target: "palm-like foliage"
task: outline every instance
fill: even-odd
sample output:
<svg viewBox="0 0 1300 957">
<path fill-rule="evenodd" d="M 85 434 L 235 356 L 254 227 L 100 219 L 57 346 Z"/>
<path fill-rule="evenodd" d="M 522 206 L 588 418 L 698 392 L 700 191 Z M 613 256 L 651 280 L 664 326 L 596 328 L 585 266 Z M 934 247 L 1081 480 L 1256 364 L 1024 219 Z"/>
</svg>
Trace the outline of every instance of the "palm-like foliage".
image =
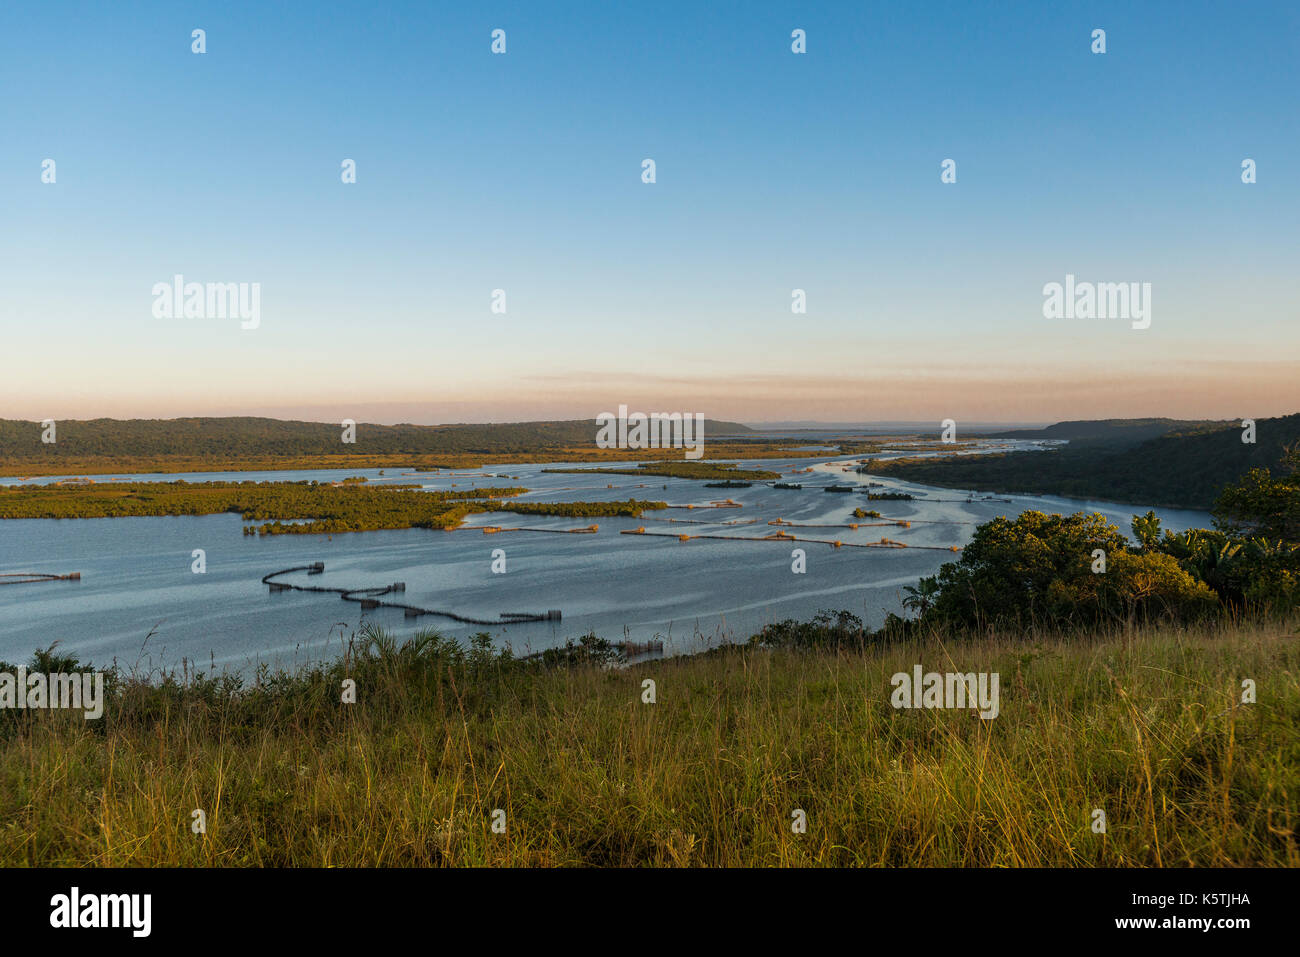
<svg viewBox="0 0 1300 957">
<path fill-rule="evenodd" d="M 938 581 L 934 576 L 921 578 L 915 586 L 904 586 L 905 597 L 901 600 L 903 607 L 916 613 L 918 617 L 923 617 L 933 605 L 940 589 Z"/>
</svg>

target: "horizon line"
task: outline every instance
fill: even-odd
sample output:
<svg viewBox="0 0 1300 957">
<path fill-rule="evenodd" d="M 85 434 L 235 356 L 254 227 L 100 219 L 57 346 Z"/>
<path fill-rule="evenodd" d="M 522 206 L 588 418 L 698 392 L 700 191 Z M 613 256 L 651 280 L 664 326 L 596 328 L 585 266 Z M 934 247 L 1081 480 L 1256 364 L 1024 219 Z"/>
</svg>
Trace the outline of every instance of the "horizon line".
<svg viewBox="0 0 1300 957">
<path fill-rule="evenodd" d="M 778 420 L 745 420 L 705 417 L 710 421 L 739 425 L 756 431 L 795 430 L 811 431 L 916 428 L 942 427 L 942 421 L 927 419 L 834 420 L 806 419 Z M 13 422 L 39 426 L 43 421 L 68 422 L 178 422 L 188 420 L 209 420 L 214 421 L 246 419 L 290 423 L 337 425 L 338 419 L 288 417 L 248 414 L 221 415 L 175 415 L 168 417 L 131 417 L 97 416 L 85 418 L 55 416 L 38 419 L 0 417 L 0 422 Z M 1027 420 L 973 419 L 955 421 L 966 428 L 1043 429 L 1054 425 L 1077 422 L 1163 421 L 1178 422 L 1215 422 L 1234 423 L 1241 420 L 1240 416 L 1182 418 L 1177 416 L 1136 414 L 1127 416 L 1105 416 L 1090 418 Z M 543 423 L 595 421 L 595 416 L 571 418 L 492 419 L 473 421 L 425 421 L 395 420 L 385 421 L 356 419 L 357 424 L 397 427 L 435 428 L 539 424 Z M 1297 412 L 1259 418 L 1284 418 Z"/>
</svg>

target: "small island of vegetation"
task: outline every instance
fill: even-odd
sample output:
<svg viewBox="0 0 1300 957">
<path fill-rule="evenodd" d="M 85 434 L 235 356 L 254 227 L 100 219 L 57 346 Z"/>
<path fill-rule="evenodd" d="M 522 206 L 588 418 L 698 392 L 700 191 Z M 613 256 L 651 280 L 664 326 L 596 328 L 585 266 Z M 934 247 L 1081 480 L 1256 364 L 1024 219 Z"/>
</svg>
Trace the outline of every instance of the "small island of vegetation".
<svg viewBox="0 0 1300 957">
<path fill-rule="evenodd" d="M 595 473 L 678 478 L 696 480 L 721 480 L 766 481 L 779 478 L 779 473 L 757 469 L 740 469 L 736 463 L 677 461 L 644 462 L 635 468 L 610 467 L 556 468 L 543 469 L 543 472 L 581 474 Z"/>
<path fill-rule="evenodd" d="M 322 484 L 314 482 L 190 482 L 181 481 L 166 483 L 136 483 L 0 486 L 0 519 L 43 518 L 103 518 L 237 513 L 247 522 L 267 524 L 245 527 L 245 534 L 323 534 L 409 528 L 448 529 L 457 527 L 472 513 L 497 512 L 566 517 L 615 516 L 637 517 L 642 511 L 666 508 L 666 503 L 634 500 L 602 502 L 520 502 L 508 500 L 528 490 L 516 487 L 492 487 L 462 490 L 426 491 L 411 485 L 369 487 L 363 484 Z"/>
</svg>

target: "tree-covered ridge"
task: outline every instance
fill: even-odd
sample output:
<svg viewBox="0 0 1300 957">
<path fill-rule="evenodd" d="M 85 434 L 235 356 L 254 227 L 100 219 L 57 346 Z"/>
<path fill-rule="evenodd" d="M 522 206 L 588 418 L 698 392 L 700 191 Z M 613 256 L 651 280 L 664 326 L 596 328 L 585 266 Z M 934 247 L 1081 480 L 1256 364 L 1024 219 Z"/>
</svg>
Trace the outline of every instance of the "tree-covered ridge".
<svg viewBox="0 0 1300 957">
<path fill-rule="evenodd" d="M 961 489 L 1058 495 L 1172 507 L 1210 508 L 1221 489 L 1255 468 L 1276 468 L 1282 461 L 1287 447 L 1300 441 L 1300 414 L 1256 421 L 1254 443 L 1244 443 L 1241 425 L 1191 426 L 1137 442 L 1078 440 L 1055 450 L 937 458 L 908 458 L 868 463 L 868 470 L 921 483 Z"/>
<path fill-rule="evenodd" d="M 357 423 L 354 443 L 344 444 L 341 424 L 244 417 L 133 420 L 58 420 L 54 443 L 43 442 L 41 423 L 0 419 L 0 464 L 10 469 L 24 467 L 35 473 L 40 467 L 57 468 L 60 463 L 89 461 L 118 462 L 179 460 L 209 465 L 247 460 L 295 461 L 295 467 L 312 467 L 296 463 L 330 457 L 443 457 L 445 464 L 465 465 L 455 456 L 500 457 L 586 449 L 594 451 L 598 425 L 588 420 L 424 426 Z M 752 431 L 739 423 L 705 420 L 705 435 L 747 435 Z M 438 465 L 436 458 L 412 464 Z"/>
<path fill-rule="evenodd" d="M 247 522 L 268 522 L 256 530 L 263 534 L 328 533 L 407 528 L 447 529 L 457 527 L 468 514 L 495 511 L 578 517 L 639 515 L 643 510 L 663 508 L 665 503 L 630 500 L 607 502 L 524 503 L 507 500 L 527 490 L 519 487 L 496 487 L 459 490 L 424 491 L 415 486 L 328 485 L 311 482 L 274 483 L 182 482 L 43 485 L 0 487 L 0 519 L 43 519 L 238 514 Z"/>
<path fill-rule="evenodd" d="M 1035 439 L 1058 439 L 1072 441 L 1098 441 L 1118 443 L 1134 443 L 1167 435 L 1224 428 L 1234 423 L 1227 420 L 1181 420 L 1165 418 L 1138 418 L 1133 419 L 1078 420 L 1062 421 L 1041 429 L 1024 429 L 988 434 L 989 438 Z"/>
</svg>

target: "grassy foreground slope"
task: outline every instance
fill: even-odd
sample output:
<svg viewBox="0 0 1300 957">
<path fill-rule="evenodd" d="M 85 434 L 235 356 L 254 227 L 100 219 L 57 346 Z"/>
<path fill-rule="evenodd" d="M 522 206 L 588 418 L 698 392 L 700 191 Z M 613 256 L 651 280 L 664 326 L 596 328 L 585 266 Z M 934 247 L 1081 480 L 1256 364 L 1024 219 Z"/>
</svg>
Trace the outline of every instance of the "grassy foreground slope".
<svg viewBox="0 0 1300 957">
<path fill-rule="evenodd" d="M 246 690 L 219 679 L 119 680 L 101 722 L 55 711 L 0 713 L 0 865 L 746 865 L 1217 866 L 1300 865 L 1300 647 L 1294 625 L 1260 623 L 1198 628 L 1123 628 L 1087 637 L 1020 634 L 956 643 L 937 635 L 854 650 L 734 648 L 624 668 L 579 659 L 562 665 L 504 659 L 481 647 L 465 652 L 429 636 L 402 647 L 381 638 L 334 665 L 293 675 L 268 675 Z M 919 664 L 936 671 L 993 671 L 1001 675 L 1000 715 L 984 721 L 968 710 L 894 710 L 889 677 Z M 340 704 L 342 678 L 356 679 L 357 703 Z M 1245 677 L 1256 681 L 1258 702 L 1240 703 Z M 807 833 L 792 833 L 793 810 L 806 811 Z M 642 703 L 644 679 L 656 682 L 656 704 Z M 1105 835 L 1090 828 L 1096 807 L 1107 814 Z M 192 833 L 193 810 L 206 813 L 206 834 Z M 505 833 L 491 830 L 494 810 L 504 810 Z"/>
</svg>

